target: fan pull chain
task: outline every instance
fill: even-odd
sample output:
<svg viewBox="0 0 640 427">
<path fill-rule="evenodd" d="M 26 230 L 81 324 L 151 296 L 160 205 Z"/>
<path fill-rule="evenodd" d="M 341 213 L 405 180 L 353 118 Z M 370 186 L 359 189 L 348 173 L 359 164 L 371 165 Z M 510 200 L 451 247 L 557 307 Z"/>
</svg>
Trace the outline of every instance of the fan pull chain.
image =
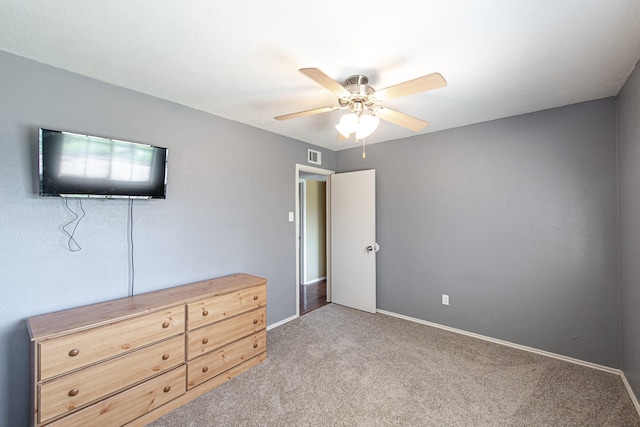
<svg viewBox="0 0 640 427">
<path fill-rule="evenodd" d="M 363 148 L 362 154 L 362 158 L 364 159 L 366 158 L 365 145 L 365 139 L 363 139 L 362 142 L 362 150 Z"/>
</svg>

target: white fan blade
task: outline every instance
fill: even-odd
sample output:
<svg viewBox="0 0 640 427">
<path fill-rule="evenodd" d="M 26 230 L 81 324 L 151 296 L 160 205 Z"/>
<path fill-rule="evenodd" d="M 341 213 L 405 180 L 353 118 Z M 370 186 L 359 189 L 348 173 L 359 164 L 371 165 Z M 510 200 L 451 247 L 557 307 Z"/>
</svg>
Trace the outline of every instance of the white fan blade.
<svg viewBox="0 0 640 427">
<path fill-rule="evenodd" d="M 299 71 L 318 83 L 335 94 L 340 97 L 347 97 L 352 94 L 347 90 L 339 83 L 328 76 L 320 70 L 316 68 L 303 68 L 299 70 Z"/>
<path fill-rule="evenodd" d="M 443 76 L 438 73 L 433 73 L 418 78 L 385 88 L 375 92 L 376 98 L 383 100 L 392 99 L 439 88 L 447 86 L 447 83 Z"/>
<path fill-rule="evenodd" d="M 429 123 L 420 119 L 411 116 L 385 107 L 379 107 L 375 112 L 376 116 L 377 116 L 381 119 L 389 122 L 409 129 L 416 132 L 420 131 L 427 127 Z"/>
<path fill-rule="evenodd" d="M 298 112 L 289 114 L 282 115 L 274 117 L 275 120 L 285 120 L 304 116 L 311 115 L 328 112 L 333 111 L 340 109 L 340 107 L 336 106 L 330 107 L 324 107 L 308 110 Z"/>
</svg>

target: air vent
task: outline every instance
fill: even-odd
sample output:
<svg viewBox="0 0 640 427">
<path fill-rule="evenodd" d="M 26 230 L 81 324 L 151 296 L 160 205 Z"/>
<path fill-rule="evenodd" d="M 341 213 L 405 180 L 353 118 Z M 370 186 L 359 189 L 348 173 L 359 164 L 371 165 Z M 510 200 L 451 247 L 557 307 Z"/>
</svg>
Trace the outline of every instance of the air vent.
<svg viewBox="0 0 640 427">
<path fill-rule="evenodd" d="M 316 150 L 308 149 L 308 163 L 314 164 L 321 165 L 321 152 Z"/>
</svg>

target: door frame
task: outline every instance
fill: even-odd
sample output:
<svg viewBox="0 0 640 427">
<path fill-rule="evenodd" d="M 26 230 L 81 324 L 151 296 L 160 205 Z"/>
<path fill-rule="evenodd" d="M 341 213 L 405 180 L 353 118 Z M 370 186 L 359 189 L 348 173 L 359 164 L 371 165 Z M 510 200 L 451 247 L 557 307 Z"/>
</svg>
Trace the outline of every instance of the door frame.
<svg viewBox="0 0 640 427">
<path fill-rule="evenodd" d="M 296 265 L 296 273 L 295 277 L 296 281 L 295 287 L 296 297 L 296 317 L 300 317 L 300 284 L 302 279 L 300 265 L 300 244 L 301 240 L 300 231 L 300 193 L 299 188 L 300 172 L 312 173 L 325 176 L 327 177 L 326 186 L 326 254 L 327 296 L 327 301 L 331 301 L 331 248 L 330 233 L 331 229 L 330 218 L 331 201 L 330 194 L 330 190 L 331 180 L 328 178 L 336 172 L 334 171 L 301 164 L 296 164 L 295 171 L 295 229 Z"/>
<path fill-rule="evenodd" d="M 299 200 L 299 205 L 297 210 L 298 216 L 297 228 L 299 237 L 298 241 L 299 261 L 300 274 L 299 283 L 304 283 L 304 278 L 306 278 L 306 273 L 307 269 L 306 264 L 306 254 L 305 250 L 306 246 L 306 234 L 304 231 L 306 227 L 306 180 L 301 178 L 300 177 L 298 185 L 299 193 L 298 192 Z"/>
</svg>

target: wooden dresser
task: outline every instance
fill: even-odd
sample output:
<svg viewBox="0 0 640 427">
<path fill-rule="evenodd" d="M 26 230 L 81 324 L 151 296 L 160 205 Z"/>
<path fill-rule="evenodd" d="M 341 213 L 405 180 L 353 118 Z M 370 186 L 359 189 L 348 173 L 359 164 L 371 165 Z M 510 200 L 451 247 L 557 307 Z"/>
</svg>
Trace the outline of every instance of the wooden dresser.
<svg viewBox="0 0 640 427">
<path fill-rule="evenodd" d="M 258 364 L 266 359 L 266 279 L 246 274 L 238 274 L 34 317 L 28 319 L 31 340 L 32 426 L 70 426 L 142 426 Z"/>
</svg>

